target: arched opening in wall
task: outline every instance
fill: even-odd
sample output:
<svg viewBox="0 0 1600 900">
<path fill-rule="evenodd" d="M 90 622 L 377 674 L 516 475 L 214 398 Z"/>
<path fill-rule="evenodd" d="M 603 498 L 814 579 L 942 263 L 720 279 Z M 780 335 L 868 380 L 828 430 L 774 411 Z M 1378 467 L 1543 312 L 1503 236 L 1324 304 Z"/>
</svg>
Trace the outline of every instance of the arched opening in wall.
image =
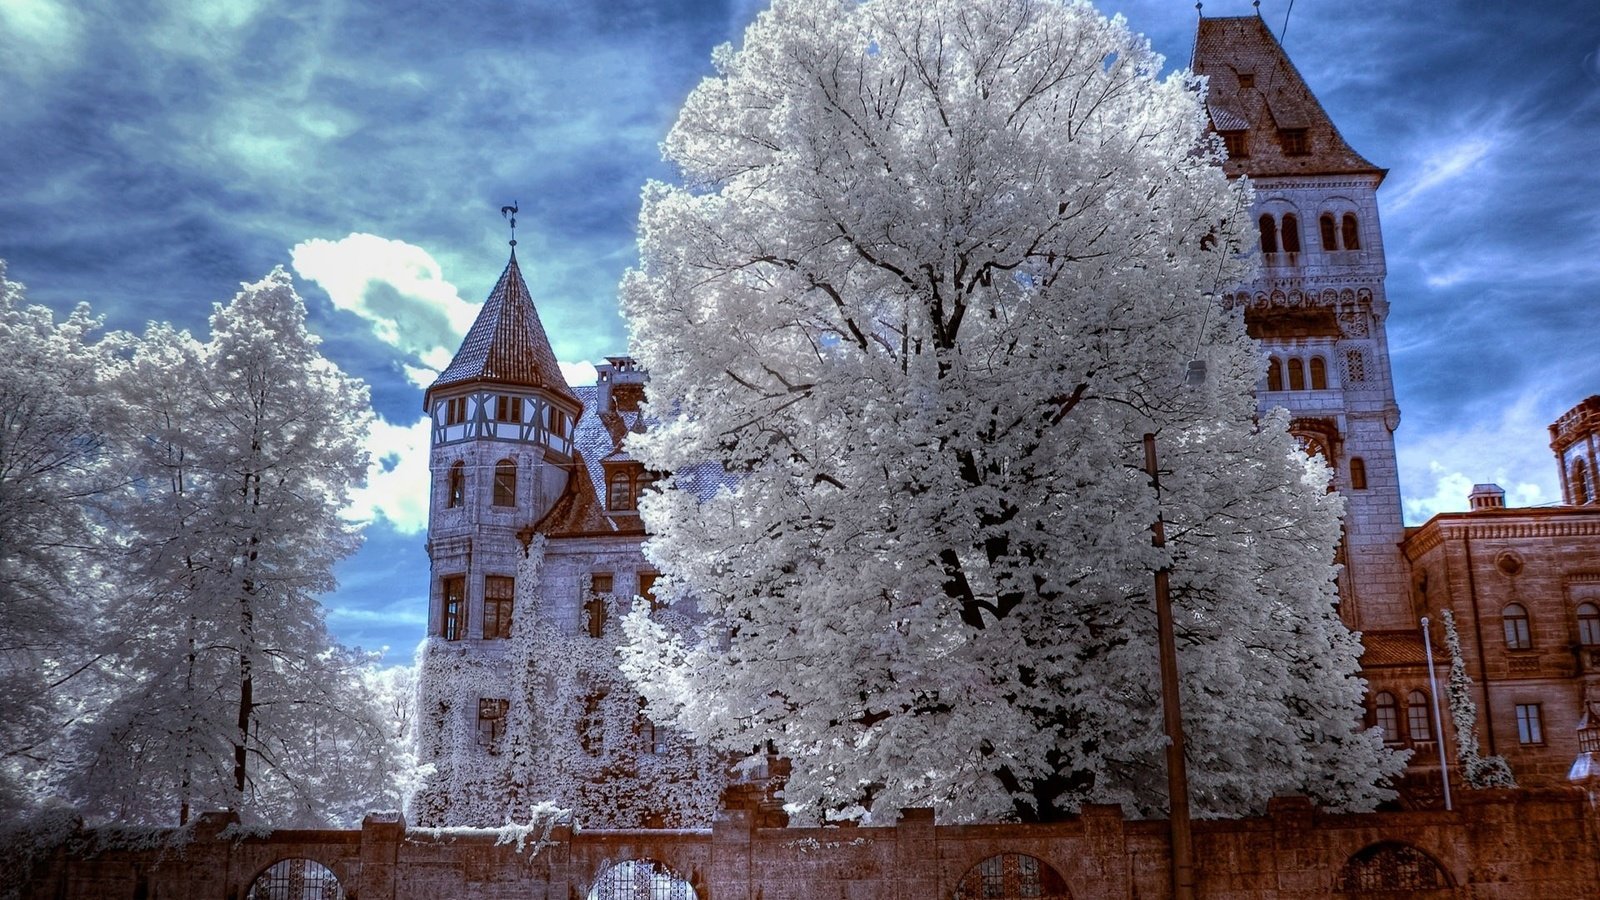
<svg viewBox="0 0 1600 900">
<path fill-rule="evenodd" d="M 1449 877 L 1432 857 L 1412 845 L 1393 841 L 1374 844 L 1352 855 L 1340 871 L 1336 892 L 1363 896 L 1376 892 L 1390 892 L 1444 890 L 1450 887 Z"/>
<path fill-rule="evenodd" d="M 1502 614 L 1505 642 L 1508 650 L 1531 650 L 1531 632 L 1529 615 L 1525 607 L 1518 603 L 1511 603 L 1505 607 Z"/>
<path fill-rule="evenodd" d="M 456 461 L 449 469 L 447 479 L 447 508 L 455 508 L 464 505 L 465 467 L 463 461 Z"/>
<path fill-rule="evenodd" d="M 1427 694 L 1419 690 L 1411 690 L 1407 696 L 1407 724 L 1408 734 L 1411 741 L 1432 741 L 1431 712 Z"/>
<path fill-rule="evenodd" d="M 1303 361 L 1298 358 L 1291 358 L 1288 362 L 1288 374 L 1289 390 L 1297 391 L 1306 390 L 1306 381 Z"/>
<path fill-rule="evenodd" d="M 1267 376 L 1267 391 L 1280 391 L 1284 390 L 1282 361 L 1277 356 L 1271 356 L 1269 362 Z"/>
<path fill-rule="evenodd" d="M 1374 699 L 1374 725 L 1381 730 L 1384 742 L 1391 744 L 1399 743 L 1404 739 L 1399 727 L 1398 704 L 1393 694 L 1385 691 L 1377 694 Z"/>
<path fill-rule="evenodd" d="M 636 860 L 625 860 L 612 865 L 603 872 L 587 895 L 587 900 L 698 900 L 698 895 L 691 884 L 662 863 L 648 859 Z"/>
<path fill-rule="evenodd" d="M 1300 253 L 1301 245 L 1298 218 L 1293 214 L 1287 214 L 1282 217 L 1281 232 L 1282 251 L 1286 253 Z"/>
<path fill-rule="evenodd" d="M 509 459 L 503 459 L 495 464 L 492 502 L 494 506 L 507 507 L 515 506 L 516 502 L 517 470 L 516 463 Z"/>
<path fill-rule="evenodd" d="M 345 900 L 345 891 L 332 871 L 317 861 L 304 858 L 290 858 L 275 862 L 256 877 L 246 892 L 244 900 Z"/>
<path fill-rule="evenodd" d="M 1324 390 L 1328 387 L 1326 362 L 1321 356 L 1314 356 L 1309 359 L 1310 379 L 1310 385 L 1312 390 Z"/>
<path fill-rule="evenodd" d="M 1337 225 L 1334 216 L 1330 213 L 1323 213 L 1319 219 L 1319 223 L 1322 251 L 1332 252 L 1337 250 Z"/>
<path fill-rule="evenodd" d="M 955 900 L 1060 900 L 1070 900 L 1071 894 L 1060 874 L 1048 864 L 1032 856 L 1021 854 L 1001 854 L 984 859 L 967 871 L 958 884 L 953 896 Z"/>
<path fill-rule="evenodd" d="M 1272 216 L 1268 214 L 1264 214 L 1258 219 L 1261 253 L 1270 254 L 1278 252 L 1278 238 L 1276 224 Z"/>
<path fill-rule="evenodd" d="M 1586 464 L 1580 459 L 1575 461 L 1572 467 L 1570 481 L 1572 492 L 1573 505 L 1587 505 L 1590 501 L 1589 481 Z"/>
<path fill-rule="evenodd" d="M 1348 466 L 1351 488 L 1355 490 L 1365 490 L 1367 486 L 1367 476 L 1365 468 L 1364 459 L 1360 457 L 1352 457 L 1349 462 Z"/>
<path fill-rule="evenodd" d="M 1361 246 L 1357 217 L 1352 213 L 1346 213 L 1342 220 L 1342 235 L 1344 250 L 1359 250 Z"/>
<path fill-rule="evenodd" d="M 1600 607 L 1588 602 L 1583 602 L 1577 608 L 1577 616 L 1579 643 L 1585 647 L 1600 647 Z"/>
</svg>

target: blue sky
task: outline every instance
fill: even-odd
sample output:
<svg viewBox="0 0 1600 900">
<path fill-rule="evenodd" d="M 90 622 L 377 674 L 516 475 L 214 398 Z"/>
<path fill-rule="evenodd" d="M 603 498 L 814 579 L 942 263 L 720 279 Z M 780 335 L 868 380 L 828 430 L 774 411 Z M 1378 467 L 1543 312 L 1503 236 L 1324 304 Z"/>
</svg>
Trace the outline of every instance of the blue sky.
<svg viewBox="0 0 1600 900">
<path fill-rule="evenodd" d="M 406 661 L 422 633 L 427 593 L 425 432 L 419 427 L 421 388 L 452 351 L 506 261 L 501 204 L 519 201 L 519 256 L 556 351 L 577 382 L 593 376 L 584 366 L 626 345 L 614 288 L 636 256 L 633 230 L 643 181 L 672 177 L 657 148 L 718 43 L 735 41 L 762 4 L 751 2 L 403 2 L 251 0 L 0 0 L 0 255 L 34 300 L 63 311 L 85 299 L 116 328 L 140 329 L 153 318 L 203 332 L 210 305 L 280 264 L 293 271 L 329 357 L 372 384 L 379 465 L 359 508 L 372 519 L 365 548 L 340 567 L 341 589 L 328 597 L 331 625 L 341 638 Z M 1391 173 L 1379 196 L 1388 258 L 1389 333 L 1403 422 L 1397 435 L 1407 521 L 1464 507 L 1471 482 L 1496 480 L 1519 506 L 1559 499 L 1545 425 L 1600 386 L 1600 353 L 1594 352 L 1600 270 L 1600 4 L 1585 0 L 1533 4 L 1299 0 L 1288 20 L 1285 47 L 1352 146 Z M 1195 16 L 1192 2 L 1101 2 L 1147 35 L 1174 67 L 1187 63 Z M 1207 15 L 1251 14 L 1245 0 L 1210 0 Z M 1261 14 L 1279 31 L 1288 3 L 1267 0 Z"/>
</svg>

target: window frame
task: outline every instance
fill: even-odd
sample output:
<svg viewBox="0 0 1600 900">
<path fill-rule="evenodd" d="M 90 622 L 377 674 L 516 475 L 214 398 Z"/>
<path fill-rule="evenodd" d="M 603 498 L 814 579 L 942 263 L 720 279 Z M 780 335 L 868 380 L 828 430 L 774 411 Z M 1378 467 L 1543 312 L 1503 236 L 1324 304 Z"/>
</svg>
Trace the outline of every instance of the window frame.
<svg viewBox="0 0 1600 900">
<path fill-rule="evenodd" d="M 634 488 L 634 479 L 627 471 L 614 471 L 607 479 L 607 510 L 612 511 L 631 511 L 637 509 L 637 493 Z"/>
<path fill-rule="evenodd" d="M 1298 216 L 1293 213 L 1286 213 L 1280 218 L 1279 235 L 1279 243 L 1284 254 L 1297 254 L 1302 251 Z"/>
<path fill-rule="evenodd" d="M 1504 638 L 1507 650 L 1520 652 L 1534 649 L 1531 637 L 1531 619 L 1525 606 L 1514 601 L 1504 607 L 1501 614 Z"/>
<path fill-rule="evenodd" d="M 441 614 L 439 634 L 445 641 L 459 641 L 465 636 L 467 621 L 467 601 L 466 578 L 464 574 L 441 576 Z"/>
<path fill-rule="evenodd" d="M 1600 647 L 1600 606 L 1590 601 L 1584 601 L 1579 603 L 1576 609 L 1576 616 L 1578 627 L 1578 637 L 1580 646 L 1587 648 L 1595 648 Z"/>
<path fill-rule="evenodd" d="M 1519 744 L 1526 746 L 1541 746 L 1545 744 L 1542 723 L 1542 703 L 1517 703 L 1515 707 Z"/>
<path fill-rule="evenodd" d="M 515 508 L 518 477 L 518 466 L 514 459 L 504 458 L 494 463 L 491 505 L 500 508 Z"/>
<path fill-rule="evenodd" d="M 1267 376 L 1267 392 L 1281 392 L 1285 388 L 1283 362 L 1277 355 L 1269 356 Z"/>
<path fill-rule="evenodd" d="M 1349 251 L 1356 251 L 1361 249 L 1360 227 L 1358 217 L 1352 212 L 1347 212 L 1342 216 L 1340 230 L 1343 249 Z"/>
<path fill-rule="evenodd" d="M 1306 374 L 1303 360 L 1298 357 L 1290 357 L 1287 364 L 1288 390 L 1293 391 L 1306 391 Z"/>
<path fill-rule="evenodd" d="M 610 613 L 604 595 L 615 593 L 615 573 L 607 572 L 590 573 L 590 585 L 587 599 L 584 604 L 586 633 L 592 638 L 598 639 L 604 636 L 605 628 Z"/>
<path fill-rule="evenodd" d="M 1275 217 L 1268 213 L 1262 213 L 1258 219 L 1258 227 L 1260 238 L 1260 248 L 1263 255 L 1279 253 L 1278 227 Z"/>
<path fill-rule="evenodd" d="M 499 745 L 505 734 L 509 703 L 508 699 L 479 697 L 479 702 L 476 737 L 478 746 L 486 748 L 491 755 L 499 754 Z"/>
<path fill-rule="evenodd" d="M 465 506 L 465 465 L 463 460 L 456 460 L 449 468 L 447 474 L 446 497 L 446 508 L 459 508 Z"/>
<path fill-rule="evenodd" d="M 1330 212 L 1323 212 L 1319 218 L 1319 227 L 1322 251 L 1327 252 L 1336 252 L 1340 249 L 1338 241 L 1339 227 L 1336 217 Z"/>
<path fill-rule="evenodd" d="M 1406 696 L 1406 723 L 1408 735 L 1411 741 L 1433 741 L 1432 728 L 1431 707 L 1427 693 L 1419 689 L 1412 689 Z"/>
<path fill-rule="evenodd" d="M 485 581 L 482 637 L 487 640 L 510 639 L 515 596 L 515 576 L 487 575 Z"/>
<path fill-rule="evenodd" d="M 1374 717 L 1374 726 L 1381 730 L 1385 744 L 1403 744 L 1405 739 L 1400 727 L 1399 705 L 1396 697 L 1390 691 L 1381 691 L 1374 695 L 1373 713 Z"/>
<path fill-rule="evenodd" d="M 1311 155 L 1311 141 L 1307 128 L 1284 128 L 1277 131 L 1282 154 L 1287 157 L 1293 157 Z"/>
<path fill-rule="evenodd" d="M 1327 376 L 1327 365 L 1325 359 L 1319 355 L 1309 357 L 1308 366 L 1309 384 L 1311 390 L 1327 390 L 1329 386 Z"/>
</svg>

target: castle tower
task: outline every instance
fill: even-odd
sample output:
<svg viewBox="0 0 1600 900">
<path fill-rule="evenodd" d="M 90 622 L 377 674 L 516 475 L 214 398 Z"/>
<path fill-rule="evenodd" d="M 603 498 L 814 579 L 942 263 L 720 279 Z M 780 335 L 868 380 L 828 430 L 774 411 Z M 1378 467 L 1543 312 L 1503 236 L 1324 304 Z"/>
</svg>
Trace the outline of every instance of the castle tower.
<svg viewBox="0 0 1600 900">
<path fill-rule="evenodd" d="M 507 588 L 527 534 L 566 491 L 573 452 L 573 427 L 584 407 L 564 380 L 521 273 L 514 252 L 452 362 L 425 392 L 424 407 L 432 416 L 430 510 L 428 540 L 432 577 L 428 633 L 446 641 L 493 642 L 508 637 L 511 597 Z"/>
<path fill-rule="evenodd" d="M 1557 460 L 1564 504 L 1571 506 L 1600 505 L 1600 395 L 1592 395 L 1565 413 L 1549 427 L 1552 448 Z"/>
<path fill-rule="evenodd" d="M 1393 433 L 1399 422 L 1386 337 L 1385 261 L 1375 193 L 1386 174 L 1348 146 L 1259 16 L 1200 19 L 1190 66 L 1209 79 L 1208 113 L 1227 148 L 1229 177 L 1249 176 L 1256 192 L 1252 217 L 1258 228 L 1262 268 L 1258 279 L 1224 298 L 1228 306 L 1243 307 L 1249 333 L 1259 341 L 1270 365 L 1258 391 L 1262 408 L 1284 406 L 1293 416 L 1292 428 L 1310 450 L 1322 453 L 1335 471 L 1335 486 L 1346 499 L 1345 539 L 1341 548 L 1341 615 L 1353 629 L 1413 628 L 1404 567 L 1397 547 L 1403 533 Z"/>
</svg>

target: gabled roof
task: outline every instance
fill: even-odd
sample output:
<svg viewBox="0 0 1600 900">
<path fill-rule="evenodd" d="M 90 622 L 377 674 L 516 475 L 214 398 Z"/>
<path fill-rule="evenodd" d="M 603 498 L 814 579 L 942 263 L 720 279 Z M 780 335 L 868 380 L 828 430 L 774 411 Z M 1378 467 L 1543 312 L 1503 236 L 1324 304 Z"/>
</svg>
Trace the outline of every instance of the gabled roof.
<svg viewBox="0 0 1600 900">
<path fill-rule="evenodd" d="M 434 391 L 467 383 L 484 382 L 516 386 L 542 388 L 575 404 L 579 401 L 563 377 L 519 267 L 513 250 L 508 264 L 465 337 L 453 360 L 425 392 L 425 410 L 430 404 L 429 398 Z"/>
<path fill-rule="evenodd" d="M 1248 156 L 1228 160 L 1225 166 L 1228 176 L 1248 175 L 1252 177 L 1324 174 L 1386 174 L 1349 147 L 1261 17 L 1252 16 L 1199 19 L 1190 69 L 1209 78 L 1207 105 L 1213 127 L 1219 131 L 1244 132 Z M 1304 130 L 1310 152 L 1300 155 L 1284 155 L 1279 132 L 1283 130 Z"/>
</svg>

